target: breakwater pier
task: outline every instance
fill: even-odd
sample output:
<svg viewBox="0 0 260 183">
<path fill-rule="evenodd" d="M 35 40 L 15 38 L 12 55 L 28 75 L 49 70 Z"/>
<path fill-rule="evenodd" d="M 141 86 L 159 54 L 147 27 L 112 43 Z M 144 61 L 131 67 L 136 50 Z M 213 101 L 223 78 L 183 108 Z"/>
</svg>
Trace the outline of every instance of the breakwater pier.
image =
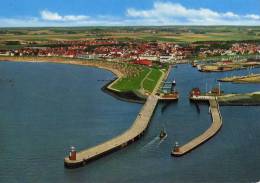
<svg viewBox="0 0 260 183">
<path fill-rule="evenodd" d="M 70 156 L 64 158 L 64 163 L 65 167 L 70 168 L 76 168 L 82 166 L 91 161 L 99 158 L 111 152 L 127 146 L 138 139 L 143 135 L 147 128 L 154 112 L 156 108 L 159 98 L 156 94 L 156 91 L 158 91 L 161 85 L 167 77 L 172 67 L 169 67 L 166 74 L 162 74 L 157 83 L 151 95 L 148 96 L 146 101 L 144 105 L 137 116 L 132 126 L 126 131 L 120 135 L 112 139 L 91 148 L 77 152 L 73 148 L 70 152 Z"/>
<path fill-rule="evenodd" d="M 216 97 L 204 96 L 206 97 L 196 98 L 196 100 L 208 100 L 209 102 L 211 115 L 212 117 L 212 123 L 211 125 L 204 133 L 197 137 L 192 140 L 186 144 L 182 146 L 179 147 L 178 143 L 176 143 L 174 148 L 173 149 L 171 154 L 174 156 L 181 156 L 189 152 L 205 142 L 215 135 L 220 129 L 222 125 L 222 119 L 221 114 L 219 109 L 219 105 Z"/>
<path fill-rule="evenodd" d="M 72 159 L 71 156 L 67 157 L 65 157 L 64 162 L 65 167 L 72 168 L 76 168 L 84 165 L 92 160 L 98 159 L 99 158 L 108 153 L 113 151 L 124 147 L 130 144 L 138 139 L 143 135 L 147 128 L 154 111 L 158 102 L 158 97 L 154 95 L 150 95 L 139 113 L 132 126 L 126 131 L 122 134 L 114 138 L 103 143 L 88 149 L 77 152 L 75 156 Z"/>
</svg>

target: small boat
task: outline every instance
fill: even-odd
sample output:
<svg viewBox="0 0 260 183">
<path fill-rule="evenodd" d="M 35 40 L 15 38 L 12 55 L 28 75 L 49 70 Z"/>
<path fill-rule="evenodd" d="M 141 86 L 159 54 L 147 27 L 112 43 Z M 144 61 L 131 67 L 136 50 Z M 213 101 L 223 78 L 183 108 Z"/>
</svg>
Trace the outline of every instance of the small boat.
<svg viewBox="0 0 260 183">
<path fill-rule="evenodd" d="M 167 136 L 167 134 L 165 130 L 163 130 L 165 129 L 161 130 L 160 135 L 159 134 L 160 139 L 162 139 Z"/>
<path fill-rule="evenodd" d="M 176 81 L 175 79 L 172 81 L 172 85 L 176 85 Z"/>
<path fill-rule="evenodd" d="M 192 67 L 197 67 L 197 63 L 196 62 L 192 62 Z"/>
<path fill-rule="evenodd" d="M 197 65 L 197 67 L 198 71 L 202 71 L 202 69 L 201 65 Z"/>
</svg>

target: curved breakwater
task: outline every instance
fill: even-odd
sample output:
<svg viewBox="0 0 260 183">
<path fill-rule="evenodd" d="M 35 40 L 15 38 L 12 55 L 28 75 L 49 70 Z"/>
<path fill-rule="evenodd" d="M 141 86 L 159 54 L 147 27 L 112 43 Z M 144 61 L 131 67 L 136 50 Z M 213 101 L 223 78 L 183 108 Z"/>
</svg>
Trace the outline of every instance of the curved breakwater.
<svg viewBox="0 0 260 183">
<path fill-rule="evenodd" d="M 179 65 L 170 72 L 169 79 L 175 78 L 177 83 L 176 88 L 181 94 L 178 103 L 172 103 L 162 110 L 163 104 L 159 103 L 151 121 L 150 126 L 141 140 L 128 147 L 104 157 L 102 160 L 91 163 L 79 170 L 67 170 L 62 164 L 63 158 L 68 152 L 68 146 L 75 145 L 78 150 L 99 144 L 120 134 L 130 128 L 142 106 L 138 104 L 119 101 L 99 90 L 105 84 L 96 79 L 115 78 L 111 73 L 103 70 L 72 65 L 63 65 L 44 63 L 19 63 L 1 62 L 0 73 L 1 73 L 0 92 L 1 101 L 0 106 L 1 125 L 0 132 L 1 137 L 0 182 L 18 183 L 17 182 L 39 183 L 80 182 L 135 182 L 140 183 L 144 180 L 151 182 L 206 182 L 210 180 L 214 182 L 256 182 L 260 179 L 259 174 L 260 164 L 259 153 L 260 149 L 259 142 L 260 114 L 259 107 L 225 106 L 220 108 L 224 120 L 225 126 L 215 137 L 191 153 L 179 158 L 171 158 L 169 154 L 175 141 L 185 144 L 205 131 L 211 125 L 211 116 L 208 112 L 208 106 L 199 104 L 200 114 L 196 110 L 196 106 L 189 102 L 188 96 L 192 87 L 200 87 L 204 92 L 206 82 L 208 89 L 216 84 L 216 79 L 231 75 L 246 75 L 246 70 L 235 71 L 224 73 L 200 73 L 189 65 Z M 247 93 L 259 90 L 259 85 L 255 85 L 223 83 L 221 87 L 227 93 Z M 167 137 L 160 146 L 152 145 L 146 150 L 141 149 L 158 135 L 163 127 L 167 130 Z M 260 73 L 260 69 L 252 69 L 256 72 Z M 215 167 L 222 167 L 216 172 Z"/>
</svg>

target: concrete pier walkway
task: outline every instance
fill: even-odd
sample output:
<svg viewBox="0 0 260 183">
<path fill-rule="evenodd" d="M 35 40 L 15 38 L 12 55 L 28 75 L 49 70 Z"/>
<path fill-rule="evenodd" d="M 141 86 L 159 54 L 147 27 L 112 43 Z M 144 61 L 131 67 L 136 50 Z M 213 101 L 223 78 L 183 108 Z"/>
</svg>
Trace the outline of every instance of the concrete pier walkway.
<svg viewBox="0 0 260 183">
<path fill-rule="evenodd" d="M 79 167 L 84 165 L 88 162 L 95 159 L 99 158 L 104 155 L 110 152 L 124 147 L 138 139 L 144 132 L 147 128 L 154 111 L 158 102 L 158 97 L 152 94 L 148 97 L 146 102 L 135 120 L 132 126 L 126 131 L 122 134 L 110 140 L 98 145 L 88 149 L 77 152 L 76 156 L 76 160 L 70 160 L 68 156 L 64 160 L 64 165 L 69 168 L 74 168 Z"/>
<path fill-rule="evenodd" d="M 180 147 L 177 147 L 175 146 L 171 154 L 174 156 L 180 156 L 185 154 L 194 149 L 211 138 L 212 137 L 219 131 L 222 125 L 222 119 L 218 104 L 217 99 L 216 97 L 212 97 L 207 101 L 209 101 L 211 114 L 212 118 L 212 123 L 210 127 L 202 134 L 186 144 Z"/>
</svg>

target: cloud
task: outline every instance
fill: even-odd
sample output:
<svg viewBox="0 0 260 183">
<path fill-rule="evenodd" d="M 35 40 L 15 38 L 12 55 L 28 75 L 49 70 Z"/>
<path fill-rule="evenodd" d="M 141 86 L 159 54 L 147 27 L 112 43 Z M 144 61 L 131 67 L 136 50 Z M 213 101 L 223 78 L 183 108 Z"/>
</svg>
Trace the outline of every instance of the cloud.
<svg viewBox="0 0 260 183">
<path fill-rule="evenodd" d="M 260 15 L 250 14 L 252 15 L 239 15 L 233 12 L 227 11 L 229 12 L 220 12 L 216 11 L 206 8 L 200 8 L 196 9 L 192 8 L 188 8 L 178 3 L 162 2 L 156 1 L 151 9 L 143 10 L 132 8 L 127 9 L 126 14 L 127 17 L 136 19 L 143 20 L 143 22 L 148 21 L 148 22 L 152 20 L 159 23 L 164 19 L 164 23 L 168 23 L 168 25 L 176 24 L 185 25 L 260 25 Z"/>
<path fill-rule="evenodd" d="M 253 14 L 249 14 L 244 17 L 246 18 L 256 20 L 260 20 L 260 15 Z"/>
<path fill-rule="evenodd" d="M 69 26 L 116 26 L 147 25 L 195 25 L 260 25 L 260 14 L 250 14 L 250 13 L 243 15 L 232 12 L 231 11 L 223 12 L 216 11 L 208 8 L 189 8 L 177 3 L 165 2 L 158 1 L 153 3 L 153 7 L 149 9 L 143 9 L 129 8 L 125 10 L 125 15 L 121 16 L 104 15 L 97 15 L 93 17 L 86 15 L 61 15 L 60 13 L 51 11 L 47 9 L 40 11 L 38 17 L 32 17 L 10 18 L 0 17 L 0 27 L 36 27 Z"/>
<path fill-rule="evenodd" d="M 127 10 L 127 15 L 131 17 L 144 17 L 148 18 L 165 17 L 175 17 L 194 18 L 192 17 L 201 18 L 206 18 L 204 17 L 211 18 L 218 18 L 222 16 L 228 16 L 228 17 L 232 16 L 233 17 L 237 15 L 233 14 L 235 13 L 229 12 L 222 14 L 211 10 L 206 8 L 194 9 L 189 9 L 177 3 L 163 2 L 155 2 L 152 10 L 138 10 L 131 8 Z"/>
<path fill-rule="evenodd" d="M 67 22 L 72 21 L 84 21 L 89 19 L 89 17 L 84 15 L 68 15 L 62 16 L 58 13 L 56 12 L 52 12 L 48 10 L 44 10 L 40 12 L 41 18 L 46 21 L 63 21 Z"/>
<path fill-rule="evenodd" d="M 40 12 L 42 19 L 48 21 L 59 21 L 63 19 L 62 16 L 61 17 L 58 13 L 54 13 L 47 10 L 44 10 Z"/>
</svg>

